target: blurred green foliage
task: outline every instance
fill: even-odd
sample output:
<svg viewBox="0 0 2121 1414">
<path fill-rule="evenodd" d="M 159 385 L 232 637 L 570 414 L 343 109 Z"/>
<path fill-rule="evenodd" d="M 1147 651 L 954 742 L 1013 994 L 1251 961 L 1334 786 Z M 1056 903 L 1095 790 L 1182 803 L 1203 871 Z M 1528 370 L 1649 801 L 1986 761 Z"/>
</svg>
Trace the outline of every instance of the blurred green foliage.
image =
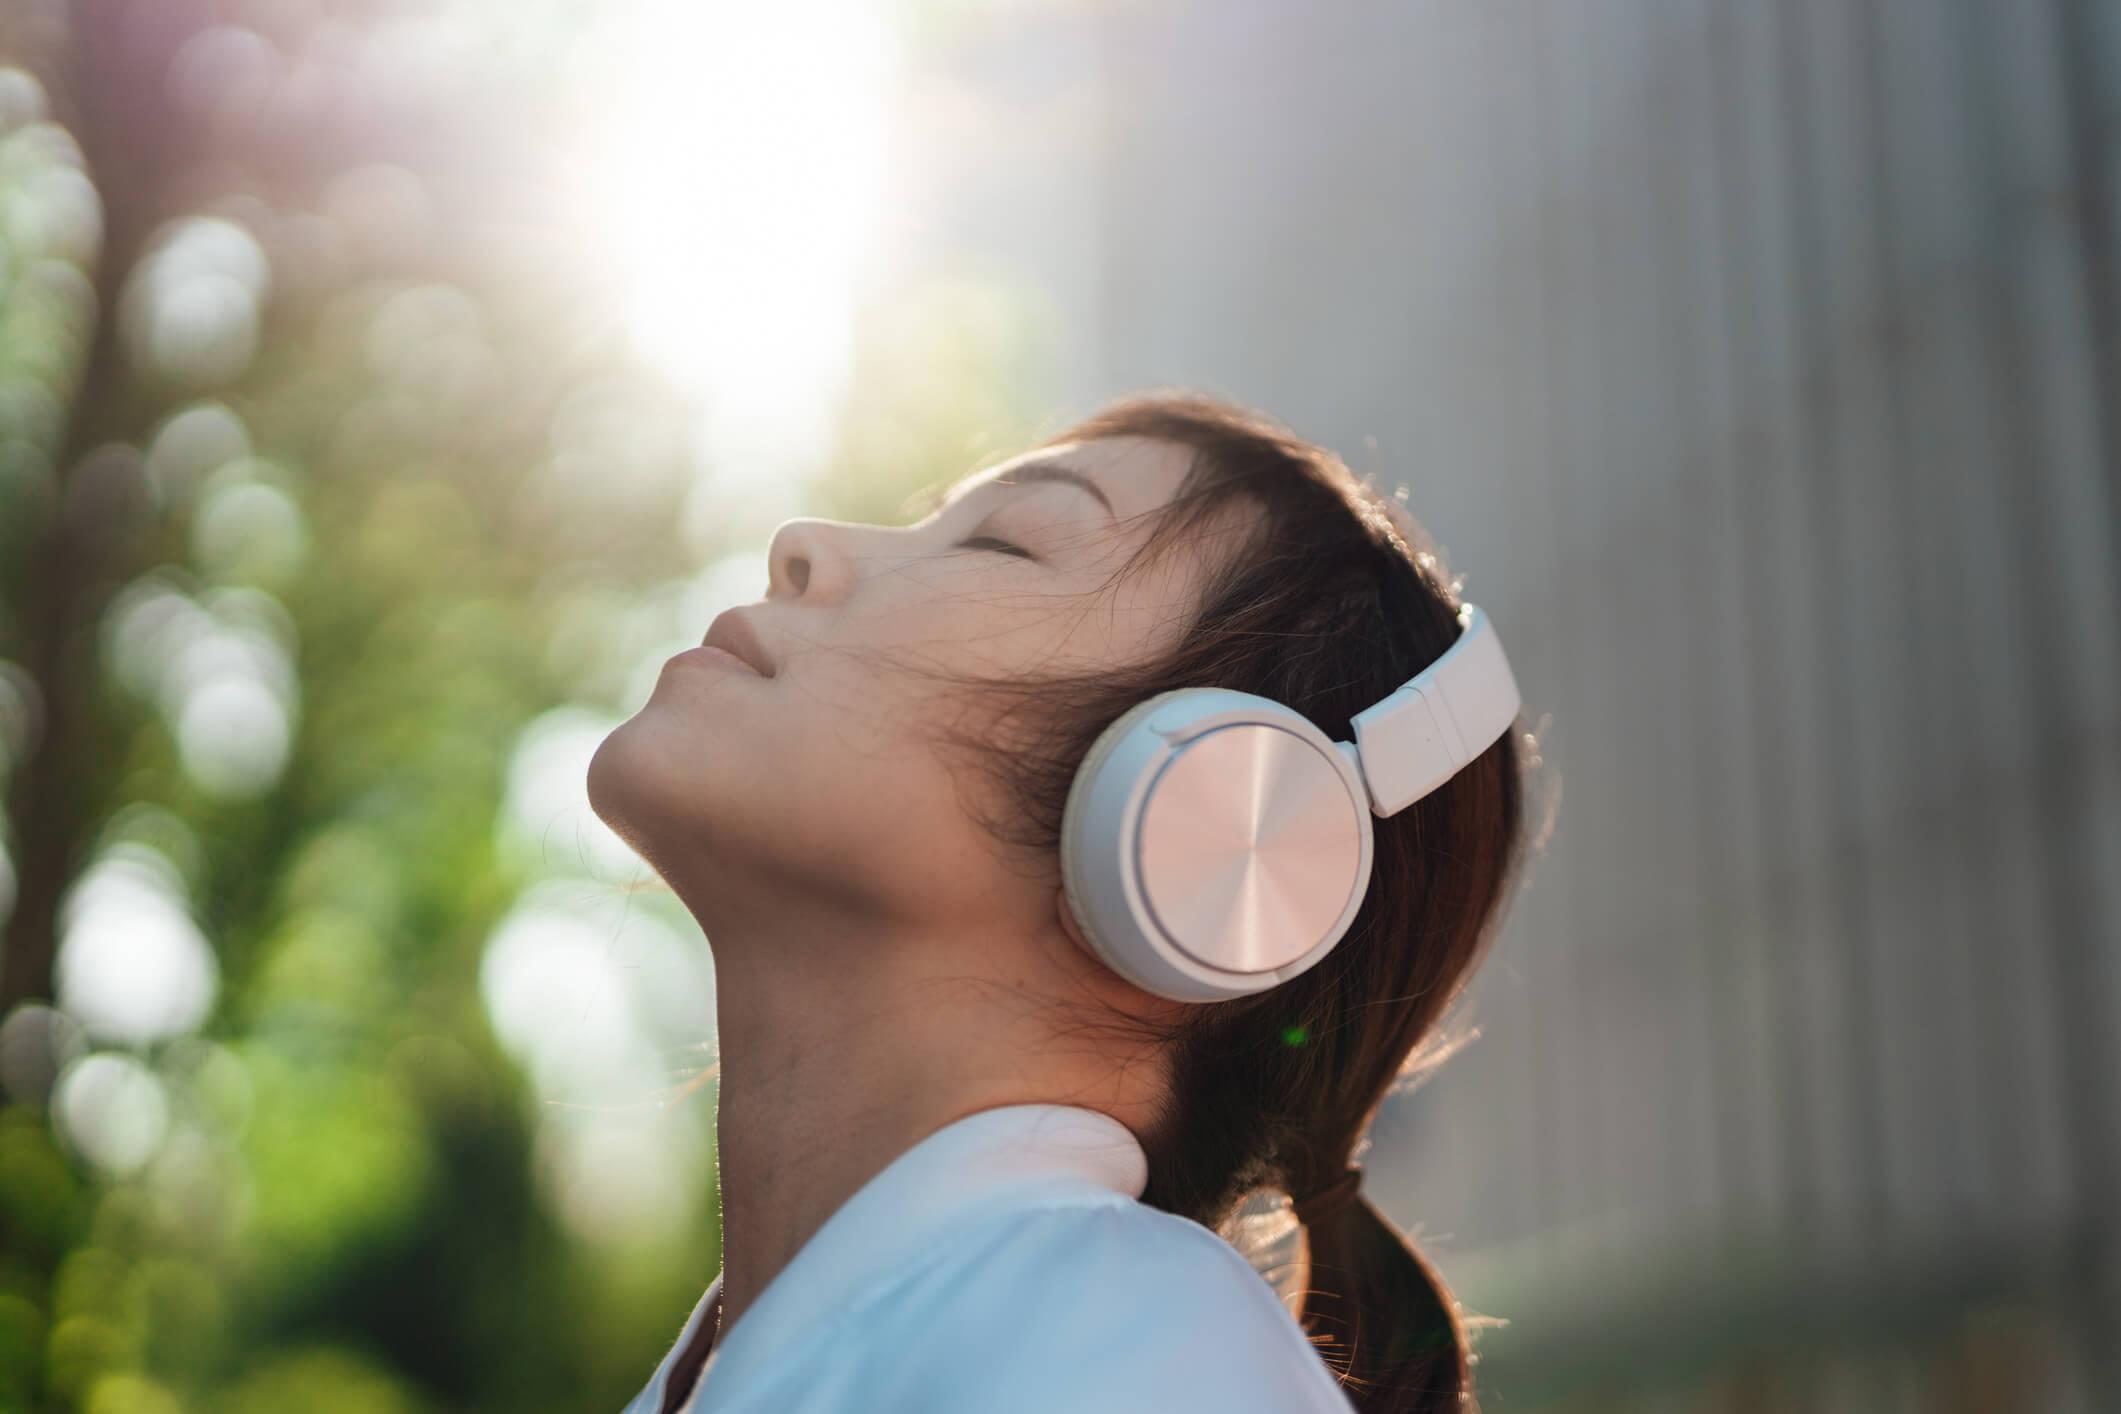
<svg viewBox="0 0 2121 1414">
<path fill-rule="evenodd" d="M 7 800 L 0 873 L 0 1411 L 231 1411 L 616 1410 L 644 1383 L 719 1261 L 704 1057 L 714 1018 L 704 967 L 705 943 L 667 893 L 644 891 L 551 793 L 577 784 L 584 745 L 639 702 L 642 664 L 699 638 L 703 604 L 763 594 L 757 525 L 698 502 L 693 397 L 638 361 L 608 305 L 610 275 L 553 214 L 549 156 L 579 115 L 565 64 L 587 21 L 563 6 L 36 3 L 0 15 L 0 778 Z M 914 487 L 960 473 L 1026 430 L 1027 320 L 1001 292 L 935 281 L 878 293 L 866 311 L 836 451 L 808 510 L 889 520 Z M 647 979 L 612 1002 L 623 1028 L 573 1037 L 551 970 L 603 952 Z M 423 13 L 437 52 L 395 71 L 358 62 L 364 37 Z"/>
</svg>

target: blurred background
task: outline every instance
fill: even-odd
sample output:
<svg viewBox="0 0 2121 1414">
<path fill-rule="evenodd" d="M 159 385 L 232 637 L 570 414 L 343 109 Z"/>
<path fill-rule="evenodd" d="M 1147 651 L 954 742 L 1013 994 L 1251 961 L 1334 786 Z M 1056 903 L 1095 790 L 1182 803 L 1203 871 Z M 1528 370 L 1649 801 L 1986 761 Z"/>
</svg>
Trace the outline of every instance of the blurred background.
<svg viewBox="0 0 2121 1414">
<path fill-rule="evenodd" d="M 1378 1121 L 1369 1186 L 1480 1314 L 1481 1390 L 1491 1410 L 2121 1410 L 2121 477 L 2121 8 L 2095 0 L 1421 0 L 1379 5 L 1290 0 L 6 0 L 0 33 L 0 1409 L 118 1414 L 616 1410 L 642 1386 L 718 1265 L 712 1155 L 713 969 L 695 925 L 585 806 L 587 756 L 720 609 L 764 594 L 766 536 L 792 514 L 894 521 L 914 490 L 964 473 L 1124 391 L 1181 384 L 1255 403 L 1395 486 L 1502 628 L 1564 805 L 1466 1015 L 1480 1038 Z"/>
</svg>

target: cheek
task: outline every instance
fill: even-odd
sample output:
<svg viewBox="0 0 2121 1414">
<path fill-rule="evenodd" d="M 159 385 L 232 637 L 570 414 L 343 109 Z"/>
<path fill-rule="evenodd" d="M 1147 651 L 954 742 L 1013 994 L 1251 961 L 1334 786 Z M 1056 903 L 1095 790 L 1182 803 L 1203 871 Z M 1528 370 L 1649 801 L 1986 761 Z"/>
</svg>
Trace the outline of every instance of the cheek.
<svg viewBox="0 0 2121 1414">
<path fill-rule="evenodd" d="M 984 836 L 970 813 L 972 781 L 962 781 L 934 739 L 934 724 L 953 709 L 935 695 L 947 689 L 887 673 L 862 673 L 849 664 L 772 727 L 773 802 L 765 813 L 740 806 L 759 835 L 771 837 L 780 862 L 820 890 L 845 896 L 905 919 L 966 907 L 985 894 L 992 869 Z"/>
<path fill-rule="evenodd" d="M 779 698 L 760 716 L 758 748 L 805 802 L 822 801 L 842 815 L 890 815 L 894 810 L 932 815 L 935 802 L 946 794 L 947 773 L 932 742 L 934 725 L 950 714 L 953 689 L 914 670 L 922 666 L 955 669 L 960 665 L 906 645 L 868 643 L 844 649 L 821 646 L 788 665 Z"/>
<path fill-rule="evenodd" d="M 970 623 L 966 615 L 931 606 L 910 606 L 890 621 L 888 638 L 878 623 L 868 637 L 845 646 L 819 645 L 790 666 L 789 694 L 769 728 L 778 752 L 806 782 L 806 795 L 831 790 L 842 796 L 842 808 L 887 822 L 916 815 L 929 827 L 942 816 L 966 814 L 946 736 L 951 733 L 977 733 L 985 707 L 978 690 L 958 678 L 1010 680 L 1047 662 L 1060 637 L 1052 625 L 986 618 Z"/>
</svg>

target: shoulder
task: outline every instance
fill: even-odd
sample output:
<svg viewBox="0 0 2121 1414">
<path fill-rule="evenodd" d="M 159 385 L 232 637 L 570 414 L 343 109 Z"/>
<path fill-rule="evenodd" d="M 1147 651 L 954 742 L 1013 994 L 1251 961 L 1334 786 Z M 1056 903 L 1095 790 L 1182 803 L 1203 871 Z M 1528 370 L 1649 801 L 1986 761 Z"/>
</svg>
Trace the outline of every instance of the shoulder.
<svg viewBox="0 0 2121 1414">
<path fill-rule="evenodd" d="M 1352 1406 L 1302 1329 L 1267 1282 L 1235 1248 L 1198 1223 L 1125 1199 L 1114 1203 L 1021 1211 L 958 1246 L 894 1305 L 920 1322 L 898 1345 L 933 1380 L 924 1397 L 946 1401 L 946 1391 L 1011 1390 L 1011 1408 L 1144 1410 L 1311 1411 L 1341 1414 Z"/>
</svg>

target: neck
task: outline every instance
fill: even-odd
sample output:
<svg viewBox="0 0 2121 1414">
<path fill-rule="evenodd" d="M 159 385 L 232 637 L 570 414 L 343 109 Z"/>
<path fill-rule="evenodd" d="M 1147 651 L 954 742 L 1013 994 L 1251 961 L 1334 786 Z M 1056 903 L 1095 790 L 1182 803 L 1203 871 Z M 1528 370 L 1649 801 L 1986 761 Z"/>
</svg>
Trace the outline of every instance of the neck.
<svg viewBox="0 0 2121 1414">
<path fill-rule="evenodd" d="M 923 1139 L 966 1115 L 1014 1103 L 1072 1103 L 1109 1114 L 1140 1135 L 1149 1121 L 1162 1068 L 1114 1053 L 1109 1039 L 1094 1049 L 1081 1037 L 1081 1011 L 1062 1012 L 1065 1001 L 1095 1007 L 1098 998 L 1057 978 L 1025 978 L 1020 948 L 993 946 L 991 937 L 954 942 L 885 936 L 851 942 L 844 932 L 826 956 L 786 938 L 733 935 L 725 928 L 715 939 L 720 1056 L 716 1145 L 721 1189 L 723 1264 L 719 1330 L 726 1333 L 830 1216 L 876 1174 Z M 1055 930 L 1056 959 L 1082 955 Z"/>
</svg>

